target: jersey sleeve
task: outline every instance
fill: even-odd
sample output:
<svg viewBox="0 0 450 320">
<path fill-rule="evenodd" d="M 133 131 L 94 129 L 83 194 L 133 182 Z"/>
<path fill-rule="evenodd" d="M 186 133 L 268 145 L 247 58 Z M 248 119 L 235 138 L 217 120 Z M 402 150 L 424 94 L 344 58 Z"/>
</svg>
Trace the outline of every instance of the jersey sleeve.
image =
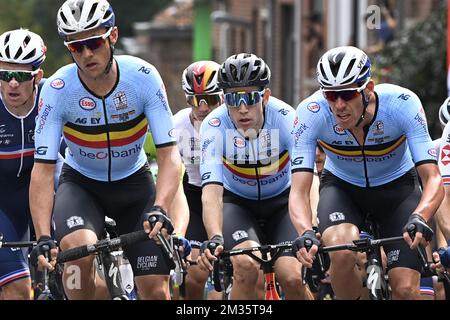
<svg viewBox="0 0 450 320">
<path fill-rule="evenodd" d="M 396 99 L 400 99 L 398 108 L 400 115 L 396 117 L 400 120 L 400 124 L 405 132 L 409 148 L 414 162 L 416 166 L 426 163 L 437 163 L 437 155 L 436 150 L 428 131 L 426 116 L 420 100 L 414 93 L 408 90 L 408 92 L 401 95 Z"/>
<path fill-rule="evenodd" d="M 202 180 L 202 186 L 209 184 L 214 184 L 223 185 L 223 163 L 222 159 L 223 155 L 223 144 L 224 134 L 221 129 L 222 123 L 218 118 L 211 118 L 207 117 L 202 123 L 200 132 L 201 138 L 201 149 L 200 172 Z"/>
<path fill-rule="evenodd" d="M 292 155 L 294 145 L 293 134 L 294 122 L 296 118 L 296 114 L 294 109 L 291 107 L 287 109 L 284 109 L 284 113 L 282 112 L 279 118 L 278 128 L 280 128 L 280 141 L 284 143 L 285 146 L 289 153 L 290 159 L 292 159 L 293 153 Z"/>
<path fill-rule="evenodd" d="M 445 127 L 442 136 L 439 149 L 439 167 L 442 178 L 444 185 L 450 185 L 450 121 Z"/>
<path fill-rule="evenodd" d="M 169 105 L 165 87 L 159 72 L 151 65 L 151 72 L 147 75 L 146 75 L 148 83 L 148 91 L 147 98 L 145 102 L 145 113 L 148 120 L 151 133 L 156 147 L 158 148 L 176 144 L 175 130 L 174 129 L 173 115 Z"/>
<path fill-rule="evenodd" d="M 35 135 L 35 162 L 56 164 L 59 152 L 63 125 L 64 125 L 63 121 L 62 110 L 64 109 L 60 102 L 60 97 L 64 96 L 64 92 L 51 87 L 49 80 L 43 86 L 38 104 L 38 116 L 36 120 Z"/>
<path fill-rule="evenodd" d="M 315 150 L 317 143 L 317 132 L 321 125 L 325 125 L 319 123 L 322 116 L 321 113 L 314 113 L 309 111 L 308 108 L 310 101 L 303 101 L 298 107 L 296 113 L 296 117 L 294 120 L 294 128 L 292 132 L 294 142 L 293 147 L 291 161 L 291 167 L 292 173 L 304 171 L 309 172 L 314 172 L 315 154 Z"/>
</svg>

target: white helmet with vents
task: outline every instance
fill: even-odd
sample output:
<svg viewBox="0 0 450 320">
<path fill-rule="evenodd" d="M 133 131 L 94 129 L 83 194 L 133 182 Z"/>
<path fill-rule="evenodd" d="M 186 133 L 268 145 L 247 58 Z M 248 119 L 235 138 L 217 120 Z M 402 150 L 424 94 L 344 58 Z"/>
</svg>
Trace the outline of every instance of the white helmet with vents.
<svg viewBox="0 0 450 320">
<path fill-rule="evenodd" d="M 60 8 L 57 14 L 57 20 L 58 32 L 61 37 L 65 38 L 68 36 L 101 27 L 108 29 L 115 26 L 115 16 L 112 8 L 108 1 L 104 0 L 67 0 Z"/>
<path fill-rule="evenodd" d="M 334 48 L 328 51 L 322 56 L 317 65 L 317 75 L 318 81 L 323 88 L 329 88 L 340 87 L 355 84 L 361 85 L 371 77 L 371 65 L 370 60 L 367 55 L 361 50 L 355 47 L 347 46 Z"/>
<path fill-rule="evenodd" d="M 9 63 L 22 64 L 28 64 L 32 65 L 34 70 L 40 68 L 46 57 L 46 47 L 41 37 L 37 34 L 25 29 L 18 29 L 16 30 L 8 31 L 0 35 L 0 61 Z"/>
</svg>

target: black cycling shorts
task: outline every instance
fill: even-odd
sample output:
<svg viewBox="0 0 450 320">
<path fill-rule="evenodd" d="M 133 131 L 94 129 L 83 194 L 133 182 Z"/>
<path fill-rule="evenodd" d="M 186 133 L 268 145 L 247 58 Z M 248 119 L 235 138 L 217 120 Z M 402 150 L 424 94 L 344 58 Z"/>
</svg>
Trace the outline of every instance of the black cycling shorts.
<svg viewBox="0 0 450 320">
<path fill-rule="evenodd" d="M 241 243 L 245 241 L 252 240 L 260 244 L 278 244 L 291 242 L 297 238 L 298 234 L 293 225 L 290 219 L 288 207 L 289 189 L 274 198 L 263 200 L 251 200 L 243 198 L 225 189 L 223 203 L 223 232 L 225 244 L 225 249 L 229 250 Z M 287 250 L 281 255 L 286 256 L 292 256 L 291 250 Z"/>
<path fill-rule="evenodd" d="M 318 211 L 319 230 L 322 234 L 327 228 L 344 223 L 349 223 L 355 225 L 361 230 L 366 230 L 367 220 L 369 220 L 377 225 L 380 238 L 401 236 L 405 225 L 409 217 L 415 210 L 420 200 L 421 194 L 416 171 L 412 169 L 401 177 L 387 184 L 381 186 L 366 188 L 355 186 L 340 179 L 325 169 L 321 177 Z M 416 252 L 409 248 L 404 240 L 393 244 L 384 246 L 388 261 L 388 269 L 403 267 L 420 271 L 421 265 Z"/>
<path fill-rule="evenodd" d="M 186 237 L 190 242 L 192 248 L 200 249 L 202 242 L 208 240 L 208 236 L 203 223 L 202 214 L 202 188 L 193 185 L 188 183 L 188 176 L 186 172 L 183 179 L 183 186 L 185 195 L 188 203 L 190 215 L 188 227 L 186 233 Z"/>
<path fill-rule="evenodd" d="M 143 229 L 144 213 L 148 212 L 154 204 L 155 194 L 155 187 L 148 164 L 132 175 L 119 181 L 107 182 L 98 181 L 85 177 L 65 163 L 62 170 L 56 195 L 53 216 L 55 227 L 55 235 L 58 243 L 67 235 L 77 230 L 84 229 L 92 230 L 100 240 L 103 234 L 105 225 L 104 221 L 106 215 L 116 221 L 117 231 L 119 235 Z M 124 251 L 131 264 L 135 276 L 148 275 L 168 275 L 170 271 L 164 259 L 161 248 L 151 239 L 132 245 Z"/>
</svg>

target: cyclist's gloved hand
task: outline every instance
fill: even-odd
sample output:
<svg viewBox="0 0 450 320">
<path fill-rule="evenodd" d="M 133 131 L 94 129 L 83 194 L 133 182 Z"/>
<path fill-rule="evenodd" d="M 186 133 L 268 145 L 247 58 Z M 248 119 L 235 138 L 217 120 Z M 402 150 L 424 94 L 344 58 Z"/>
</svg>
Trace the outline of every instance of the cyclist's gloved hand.
<svg viewBox="0 0 450 320">
<path fill-rule="evenodd" d="M 309 251 L 315 244 L 318 248 L 320 245 L 320 241 L 317 239 L 316 234 L 313 230 L 306 230 L 300 237 L 296 238 L 292 244 L 292 250 L 293 254 L 297 257 L 302 264 L 307 267 L 311 269 L 313 261 L 313 257 L 318 249 L 315 249 L 310 255 Z M 307 250 L 300 250 L 304 248 Z"/>
<path fill-rule="evenodd" d="M 32 250 L 30 254 L 30 262 L 33 266 L 37 267 L 38 265 L 38 257 L 45 254 L 47 251 L 49 258 L 50 256 L 50 250 L 55 249 L 57 248 L 55 240 L 53 240 L 50 236 L 44 235 L 38 239 L 37 244 Z"/>
<path fill-rule="evenodd" d="M 212 255 L 213 254 L 214 254 L 215 249 L 219 246 L 223 246 L 224 245 L 224 241 L 223 236 L 219 235 L 214 235 L 211 239 L 203 242 L 200 248 L 200 254 L 203 254 L 207 248 L 208 249 L 209 249 Z"/>
<path fill-rule="evenodd" d="M 166 230 L 168 234 L 173 234 L 174 228 L 172 222 L 163 208 L 159 206 L 153 206 L 147 215 L 147 220 L 150 225 L 150 230 L 144 222 L 144 230 L 149 233 L 149 238 L 154 238 L 157 234 L 157 233 L 163 229 L 167 229 Z"/>
<path fill-rule="evenodd" d="M 214 235 L 211 239 L 203 242 L 200 248 L 200 254 L 198 258 L 197 257 L 197 262 L 199 266 L 202 270 L 212 272 L 213 268 L 212 261 L 216 261 L 218 259 L 213 255 L 218 254 L 223 250 L 224 240 L 222 235 Z M 206 249 L 209 249 L 211 255 L 205 253 Z"/>
<path fill-rule="evenodd" d="M 440 260 L 441 264 L 446 268 L 450 268 L 450 246 L 446 248 L 442 247 L 437 250 Z"/>
<path fill-rule="evenodd" d="M 316 233 L 312 230 L 308 230 L 303 233 L 303 235 L 295 239 L 292 245 L 293 254 L 296 255 L 296 254 L 299 250 L 303 248 L 307 248 L 307 252 L 313 245 L 320 246 L 320 242 L 316 237 Z"/>
<path fill-rule="evenodd" d="M 180 235 L 175 235 L 179 245 L 180 246 L 183 248 L 183 254 L 182 258 L 186 258 L 191 252 L 192 248 L 190 243 L 187 239 Z"/>
<path fill-rule="evenodd" d="M 428 225 L 423 217 L 416 213 L 410 214 L 410 216 L 406 224 L 403 229 L 403 232 L 407 234 L 406 240 L 413 250 L 415 248 L 423 237 L 427 241 L 431 241 L 433 237 L 434 233 L 432 229 Z M 412 241 L 407 240 L 413 240 L 413 238 L 419 238 L 414 240 L 414 246 Z M 421 232 L 421 236 L 416 234 Z"/>
</svg>

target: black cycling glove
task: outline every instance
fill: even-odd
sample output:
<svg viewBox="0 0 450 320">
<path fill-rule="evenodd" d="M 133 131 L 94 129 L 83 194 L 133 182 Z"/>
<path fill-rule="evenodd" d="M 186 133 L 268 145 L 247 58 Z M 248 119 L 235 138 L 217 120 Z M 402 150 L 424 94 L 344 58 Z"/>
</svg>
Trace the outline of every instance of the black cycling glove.
<svg viewBox="0 0 450 320">
<path fill-rule="evenodd" d="M 44 255 L 46 251 L 47 252 L 50 253 L 50 250 L 56 248 L 56 242 L 50 236 L 44 235 L 38 239 L 37 244 L 33 249 L 30 254 L 30 262 L 33 266 L 37 267 L 38 265 L 38 258 L 40 255 Z"/>
<path fill-rule="evenodd" d="M 214 235 L 211 239 L 203 242 L 200 248 L 200 254 L 201 254 L 207 249 L 209 249 L 212 255 L 213 254 L 214 254 L 215 249 L 219 246 L 223 246 L 224 245 L 224 241 L 223 236 L 219 235 Z"/>
<path fill-rule="evenodd" d="M 429 227 L 424 218 L 420 215 L 416 213 L 412 213 L 409 218 L 408 221 L 403 229 L 404 232 L 407 232 L 413 235 L 417 232 L 421 232 L 426 241 L 431 241 L 433 237 L 434 233 L 432 229 Z"/>
<path fill-rule="evenodd" d="M 162 228 L 166 229 L 168 234 L 172 234 L 174 230 L 174 228 L 172 222 L 163 208 L 159 206 L 153 206 L 148 214 L 147 220 L 151 225 L 153 229 L 154 225 L 158 222 L 162 222 Z"/>
<path fill-rule="evenodd" d="M 295 239 L 293 243 L 292 244 L 292 251 L 295 257 L 297 255 L 296 254 L 300 249 L 304 247 L 309 251 L 310 248 L 314 245 L 320 246 L 320 241 L 317 239 L 316 234 L 313 230 L 308 230 L 303 233 L 303 235 Z"/>
</svg>

